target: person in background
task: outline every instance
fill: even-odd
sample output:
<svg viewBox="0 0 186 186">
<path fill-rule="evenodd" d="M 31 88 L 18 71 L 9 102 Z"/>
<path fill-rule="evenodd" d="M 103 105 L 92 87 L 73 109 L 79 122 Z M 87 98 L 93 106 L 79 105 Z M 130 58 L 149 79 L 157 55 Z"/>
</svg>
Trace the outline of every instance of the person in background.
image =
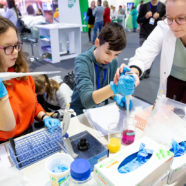
<svg viewBox="0 0 186 186">
<path fill-rule="evenodd" d="M 132 20 L 133 32 L 136 32 L 137 26 L 138 28 L 137 21 L 137 17 L 138 13 L 135 7 L 136 6 L 132 6 L 132 11 L 131 9 L 130 15 L 132 16 Z"/>
<path fill-rule="evenodd" d="M 35 11 L 32 5 L 30 5 L 32 4 L 28 5 L 26 11 L 27 9 L 27 14 L 29 15 L 33 15 L 34 16 L 35 15 Z"/>
<path fill-rule="evenodd" d="M 140 2 L 137 7 L 136 10 L 137 8 L 138 13 L 139 13 L 141 5 L 143 5 L 144 1 L 143 0 L 141 1 Z"/>
<path fill-rule="evenodd" d="M 159 1 L 157 0 L 151 0 L 151 1 L 142 5 L 141 6 L 137 20 L 138 24 L 140 24 L 140 28 L 139 41 L 140 47 L 147 38 L 152 31 L 156 26 L 158 21 L 163 19 L 162 18 L 165 16 L 166 11 L 165 10 L 165 5 Z M 141 78 L 149 78 L 150 73 L 151 69 L 151 67 L 146 71 Z"/>
<path fill-rule="evenodd" d="M 108 1 L 104 1 L 103 4 L 104 9 L 103 22 L 103 26 L 107 25 L 105 24 L 111 22 L 110 15 L 110 9 L 108 3 Z"/>
<path fill-rule="evenodd" d="M 7 0 L 7 6 L 8 8 L 5 14 L 4 15 L 5 18 L 7 18 L 16 26 L 18 18 L 18 15 L 16 7 L 14 0 Z"/>
<path fill-rule="evenodd" d="M 118 20 L 121 25 L 125 28 L 125 21 L 126 15 L 124 6 L 122 9 L 122 5 L 119 5 L 118 14 Z"/>
<path fill-rule="evenodd" d="M 54 22 L 53 15 L 53 11 L 49 10 L 45 10 L 44 13 L 45 22 L 49 24 L 52 24 Z"/>
<path fill-rule="evenodd" d="M 166 19 L 162 21 L 159 21 L 156 27 L 149 36 L 142 46 L 135 51 L 135 56 L 130 59 L 128 64 L 133 72 L 141 76 L 145 70 L 149 68 L 153 62 L 154 58 L 161 52 L 160 65 L 160 84 L 159 93 L 164 94 L 170 99 L 174 99 L 181 102 L 186 103 L 186 50 L 186 0 L 166 0 Z M 122 64 L 118 69 L 114 80 L 116 84 L 123 70 L 124 64 Z"/>
<path fill-rule="evenodd" d="M 43 98 L 43 103 L 38 100 L 39 102 L 47 112 L 53 112 L 60 109 L 60 110 L 64 110 L 66 106 L 66 104 L 71 102 L 72 91 L 70 88 L 67 84 L 62 82 L 58 82 L 54 79 L 49 79 L 47 75 L 38 75 L 40 76 L 35 76 L 34 78 L 36 89 L 36 91 L 37 95 L 41 95 Z"/>
<path fill-rule="evenodd" d="M 52 131 L 56 126 L 60 125 L 60 121 L 56 119 L 53 119 L 47 116 L 45 111 L 37 101 L 35 90 L 35 86 L 33 78 L 30 76 L 26 76 L 21 78 L 15 78 L 10 80 L 4 81 L 0 80 L 0 142 L 5 141 L 10 138 L 18 136 L 29 130 L 31 128 L 34 118 L 38 120 L 43 121 L 45 125 Z M 10 21 L 6 18 L 0 17 L 0 72 L 28 72 L 28 66 L 26 61 L 22 53 L 21 47 L 21 43 L 18 39 L 17 32 L 15 25 Z"/>
<path fill-rule="evenodd" d="M 117 18 L 117 14 L 115 6 L 111 5 L 111 20 L 116 20 Z"/>
<path fill-rule="evenodd" d="M 121 15 L 125 15 L 125 9 L 121 7 L 123 6 L 121 5 L 119 5 L 118 14 Z"/>
<path fill-rule="evenodd" d="M 37 15 L 36 17 L 35 11 L 32 5 L 31 4 L 27 6 L 27 14 L 29 14 L 22 17 L 22 21 L 23 21 L 27 28 L 32 29 L 33 27 L 34 26 L 38 24 L 42 24 L 46 23 L 45 18 L 45 17 L 41 15 Z"/>
<path fill-rule="evenodd" d="M 134 86 L 135 80 L 132 76 L 124 74 L 121 78 L 117 86 L 112 81 L 114 77 L 115 73 L 117 69 L 118 63 L 117 57 L 126 46 L 126 37 L 125 32 L 122 26 L 117 23 L 111 23 L 106 24 L 102 29 L 98 37 L 95 41 L 95 45 L 87 51 L 79 55 L 75 60 L 75 86 L 72 97 L 71 108 L 75 111 L 77 115 L 83 113 L 83 109 L 91 108 L 103 105 L 108 103 L 108 98 L 115 95 L 119 93 L 126 95 L 132 94 L 134 91 Z"/>
<path fill-rule="evenodd" d="M 42 10 L 39 8 L 38 7 L 36 14 L 38 16 L 42 15 L 43 16 Z"/>
<path fill-rule="evenodd" d="M 93 35 L 93 45 L 95 41 L 97 36 L 97 29 L 98 31 L 98 28 L 100 33 L 103 26 L 103 19 L 104 9 L 102 5 L 101 7 L 102 2 L 101 0 L 97 0 L 97 6 L 93 11 L 93 16 L 95 16 L 94 32 Z"/>
<path fill-rule="evenodd" d="M 0 16 L 4 16 L 5 12 L 4 5 L 0 3 Z"/>
<path fill-rule="evenodd" d="M 53 16 L 55 21 L 59 22 L 59 8 L 56 8 Z"/>
<path fill-rule="evenodd" d="M 93 15 L 93 11 L 95 8 L 95 1 L 91 1 L 91 6 L 88 8 L 87 13 L 88 18 L 89 16 L 88 23 L 88 34 L 89 42 L 92 43 L 91 37 L 92 39 L 91 34 L 91 30 L 94 28 L 95 18 Z"/>
</svg>

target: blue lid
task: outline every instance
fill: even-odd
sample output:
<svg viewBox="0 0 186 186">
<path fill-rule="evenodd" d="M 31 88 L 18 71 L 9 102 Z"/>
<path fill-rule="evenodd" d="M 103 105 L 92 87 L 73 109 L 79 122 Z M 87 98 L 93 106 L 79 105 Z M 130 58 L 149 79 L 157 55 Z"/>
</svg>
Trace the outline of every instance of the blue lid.
<svg viewBox="0 0 186 186">
<path fill-rule="evenodd" d="M 81 158 L 78 158 L 74 160 L 71 164 L 70 169 L 71 177 L 76 180 L 78 181 L 82 181 L 88 179 L 91 173 L 91 170 L 89 161 L 85 159 Z"/>
</svg>

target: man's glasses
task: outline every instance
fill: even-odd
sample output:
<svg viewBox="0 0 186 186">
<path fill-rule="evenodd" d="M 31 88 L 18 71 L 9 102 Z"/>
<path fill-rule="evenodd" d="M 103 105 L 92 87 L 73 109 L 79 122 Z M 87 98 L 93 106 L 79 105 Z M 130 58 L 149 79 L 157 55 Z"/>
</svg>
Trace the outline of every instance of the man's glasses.
<svg viewBox="0 0 186 186">
<path fill-rule="evenodd" d="M 23 43 L 19 42 L 17 44 L 13 46 L 9 46 L 5 47 L 0 46 L 0 49 L 3 49 L 6 55 L 10 55 L 13 54 L 15 48 L 17 51 L 20 51 L 22 46 L 22 44 Z"/>
<path fill-rule="evenodd" d="M 164 21 L 169 25 L 171 25 L 175 19 L 175 22 L 179 25 L 185 24 L 186 22 L 186 16 L 181 16 L 174 18 L 172 18 L 168 16 L 166 16 L 166 19 Z"/>
</svg>

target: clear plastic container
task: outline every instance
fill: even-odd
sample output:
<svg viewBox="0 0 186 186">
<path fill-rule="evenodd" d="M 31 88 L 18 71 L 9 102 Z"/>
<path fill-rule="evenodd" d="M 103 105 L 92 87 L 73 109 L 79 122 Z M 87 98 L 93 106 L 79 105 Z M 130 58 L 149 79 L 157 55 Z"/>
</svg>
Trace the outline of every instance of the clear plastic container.
<svg viewBox="0 0 186 186">
<path fill-rule="evenodd" d="M 112 126 L 115 126 L 115 123 L 112 124 L 112 122 L 108 127 L 108 148 L 110 153 L 115 153 L 119 151 L 121 146 L 121 142 L 122 134 L 121 136 L 122 131 L 118 130 L 117 130 Z"/>
<path fill-rule="evenodd" d="M 87 186 L 96 186 L 97 184 L 94 179 L 92 175 L 91 174 L 91 169 L 89 161 L 85 159 L 81 158 L 77 158 L 71 163 L 70 170 L 71 177 L 70 179 L 69 186 L 80 186 L 78 185 Z"/>
</svg>

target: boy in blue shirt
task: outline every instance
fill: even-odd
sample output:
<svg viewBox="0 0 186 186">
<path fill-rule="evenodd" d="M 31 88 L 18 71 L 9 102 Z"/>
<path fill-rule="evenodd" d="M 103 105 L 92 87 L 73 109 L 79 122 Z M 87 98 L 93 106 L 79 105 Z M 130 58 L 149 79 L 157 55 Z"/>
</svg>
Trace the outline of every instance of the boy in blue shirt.
<svg viewBox="0 0 186 186">
<path fill-rule="evenodd" d="M 95 45 L 85 52 L 79 55 L 75 60 L 75 86 L 72 97 L 71 107 L 78 115 L 83 113 L 83 109 L 93 108 L 101 104 L 107 104 L 110 97 L 115 95 L 119 93 L 123 95 L 123 96 L 132 94 L 134 92 L 134 88 L 135 80 L 133 76 L 124 74 L 120 78 L 120 80 L 117 85 L 114 84 L 113 79 L 118 66 L 118 62 L 117 57 L 126 46 L 126 37 L 125 32 L 122 26 L 116 23 L 109 23 L 105 26 L 104 26 L 98 37 L 95 41 Z M 118 98 L 122 98 L 121 96 L 115 96 L 116 103 L 118 100 Z M 125 68 L 125 71 L 131 71 L 127 68 Z M 122 99 L 119 99 L 120 103 Z"/>
</svg>

